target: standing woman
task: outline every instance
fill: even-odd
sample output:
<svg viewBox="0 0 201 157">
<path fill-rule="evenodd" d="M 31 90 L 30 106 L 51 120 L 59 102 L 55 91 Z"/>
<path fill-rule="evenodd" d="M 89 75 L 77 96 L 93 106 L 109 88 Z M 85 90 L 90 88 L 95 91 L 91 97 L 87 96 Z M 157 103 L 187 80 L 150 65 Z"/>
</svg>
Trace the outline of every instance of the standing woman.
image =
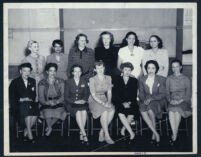
<svg viewBox="0 0 201 157">
<path fill-rule="evenodd" d="M 36 92 L 36 80 L 28 76 L 30 76 L 32 69 L 32 68 L 30 63 L 24 63 L 19 66 L 21 76 L 13 80 L 12 81 L 9 88 L 9 100 L 14 118 L 16 118 L 16 121 L 19 121 L 21 126 L 24 128 L 24 138 L 28 137 L 28 140 L 33 143 L 35 143 L 32 133 L 31 129 L 32 127 L 35 123 L 38 115 L 39 115 L 39 111 L 37 103 L 35 102 Z"/>
<path fill-rule="evenodd" d="M 122 45 L 123 47 L 119 50 L 118 57 L 118 63 L 117 65 L 120 70 L 120 65 L 125 62 L 130 62 L 133 66 L 136 69 L 131 72 L 131 76 L 136 78 L 138 79 L 141 74 L 141 69 L 142 58 L 144 53 L 144 49 L 140 47 L 139 46 L 139 41 L 137 36 L 135 32 L 128 32 L 123 40 Z"/>
<path fill-rule="evenodd" d="M 94 119 L 96 119 L 100 117 L 100 122 L 102 127 L 99 133 L 99 142 L 101 142 L 105 141 L 109 144 L 114 144 L 114 142 L 111 138 L 109 134 L 108 127 L 112 120 L 114 115 L 114 107 L 111 101 L 112 95 L 112 91 L 111 93 L 112 88 L 111 77 L 106 75 L 104 75 L 104 71 L 105 67 L 103 61 L 97 61 L 99 62 L 95 62 L 94 69 L 97 74 L 93 77 L 91 77 L 89 81 L 90 93 L 91 94 L 88 100 L 89 106 L 89 108 L 92 114 Z"/>
<path fill-rule="evenodd" d="M 74 43 L 74 47 L 70 50 L 68 58 L 68 74 L 69 78 L 71 74 L 70 71 L 71 67 L 75 64 L 77 64 L 83 67 L 83 72 L 82 74 L 84 78 L 88 81 L 89 79 L 93 74 L 93 69 L 94 61 L 95 59 L 93 50 L 90 48 L 86 47 L 86 45 L 89 41 L 88 40 L 87 35 L 81 33 L 76 36 Z"/>
<path fill-rule="evenodd" d="M 143 68 L 144 66 L 148 60 L 154 60 L 158 62 L 159 66 L 159 70 L 157 74 L 162 76 L 167 77 L 169 68 L 169 64 L 168 51 L 165 49 L 163 49 L 163 44 L 162 40 L 159 36 L 155 35 L 151 35 L 149 39 L 149 49 L 145 51 L 143 58 Z M 147 73 L 144 67 L 143 69 L 144 75 L 148 74 Z"/>
<path fill-rule="evenodd" d="M 177 139 L 178 133 L 179 124 L 180 126 L 181 117 L 186 118 L 190 116 L 192 112 L 191 103 L 191 97 L 192 93 L 191 90 L 191 86 L 190 81 L 188 77 L 181 73 L 182 68 L 182 64 L 180 60 L 176 59 L 174 60 L 173 60 L 171 64 L 173 73 L 173 75 L 171 75 L 167 78 L 166 83 L 167 93 L 168 93 L 167 97 L 169 104 L 168 108 L 169 114 L 169 118 L 170 124 L 172 131 L 172 137 L 170 141 L 170 143 L 172 146 Z"/>
<path fill-rule="evenodd" d="M 108 75 L 113 76 L 118 74 L 117 63 L 118 52 L 118 48 L 117 48 L 113 46 L 114 38 L 112 33 L 107 31 L 105 31 L 101 33 L 99 39 L 98 47 L 95 48 L 95 59 L 96 61 L 101 60 L 104 62 L 105 66 L 105 74 Z"/>
<path fill-rule="evenodd" d="M 53 53 L 51 55 L 47 56 L 47 59 L 46 64 L 51 63 L 55 63 L 58 65 L 57 76 L 55 77 L 60 78 L 64 80 L 67 80 L 67 69 L 68 57 L 65 53 L 64 55 L 63 48 L 63 43 L 62 41 L 57 39 L 52 42 Z"/>
<path fill-rule="evenodd" d="M 29 41 L 28 42 L 27 47 L 26 56 L 22 61 L 22 63 L 26 63 L 29 62 L 32 66 L 33 69 L 31 73 L 30 77 L 34 78 L 36 81 L 36 101 L 38 101 L 38 84 L 40 80 L 44 78 L 44 73 L 43 75 L 45 64 L 45 58 L 38 53 L 39 51 L 39 43 L 37 41 L 31 40 Z"/>
<path fill-rule="evenodd" d="M 88 145 L 88 139 L 85 131 L 85 127 L 87 116 L 87 109 L 88 107 L 87 102 L 89 95 L 89 91 L 87 83 L 83 78 L 81 78 L 82 71 L 82 67 L 79 65 L 74 65 L 71 67 L 71 71 L 72 77 L 68 80 L 67 81 L 65 87 L 65 100 L 67 109 L 74 118 L 75 116 L 78 125 L 80 129 L 80 141 Z"/>
<path fill-rule="evenodd" d="M 156 141 L 156 146 L 159 146 L 160 138 L 159 134 L 156 130 L 156 124 L 155 117 L 159 118 L 160 120 L 162 117 L 162 111 L 165 109 L 166 105 L 166 96 L 165 79 L 164 77 L 157 75 L 158 69 L 159 71 L 159 66 L 157 62 L 153 60 L 149 60 L 145 65 L 146 73 L 147 71 L 148 75 L 142 76 L 139 81 L 139 87 L 140 111 L 143 118 L 146 123 L 153 133 L 151 143 L 155 143 Z"/>
<path fill-rule="evenodd" d="M 56 78 L 56 73 L 58 68 L 57 64 L 53 63 L 48 63 L 45 67 L 45 69 L 47 73 L 47 78 L 45 78 L 39 82 L 39 101 L 41 105 L 41 109 L 40 107 L 43 116 L 46 121 L 47 125 L 46 132 L 46 136 L 48 136 L 50 135 L 52 131 L 52 127 L 59 119 L 64 120 L 65 120 L 67 114 L 64 108 L 64 82 L 62 79 Z"/>
<path fill-rule="evenodd" d="M 136 98 L 137 98 L 138 82 L 138 81 L 136 78 L 130 77 L 131 72 L 134 69 L 132 64 L 128 62 L 124 62 L 126 63 L 121 64 L 120 69 L 121 67 L 123 76 L 119 76 L 114 79 L 113 84 L 114 82 L 113 93 L 113 102 L 115 106 L 116 111 L 123 125 L 122 129 L 121 130 L 121 135 L 125 136 L 125 129 L 129 132 L 130 136 L 130 141 L 134 139 L 135 135 L 131 128 L 130 124 L 134 118 L 134 115 L 136 120 L 139 116 L 139 110 Z"/>
</svg>

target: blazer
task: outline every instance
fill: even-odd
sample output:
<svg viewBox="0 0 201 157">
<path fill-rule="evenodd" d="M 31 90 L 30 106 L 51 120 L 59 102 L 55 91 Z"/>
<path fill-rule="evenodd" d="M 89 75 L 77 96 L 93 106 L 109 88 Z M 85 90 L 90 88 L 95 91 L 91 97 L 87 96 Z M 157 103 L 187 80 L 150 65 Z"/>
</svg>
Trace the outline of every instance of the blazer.
<svg viewBox="0 0 201 157">
<path fill-rule="evenodd" d="M 154 100 L 160 100 L 166 97 L 166 93 L 167 94 L 165 85 L 166 81 L 165 77 L 157 75 L 155 77 L 154 83 L 152 89 L 152 95 L 150 92 L 149 87 L 146 83 L 146 81 L 148 77 L 148 75 L 144 75 L 146 76 L 142 76 L 139 80 L 139 96 L 140 102 L 144 102 L 146 99 L 151 98 Z"/>
<path fill-rule="evenodd" d="M 24 98 L 28 97 L 29 98 L 35 102 L 36 94 L 36 83 L 35 79 L 34 79 L 30 77 L 28 78 L 28 82 L 27 87 L 26 87 L 24 82 L 21 76 L 13 80 L 12 81 L 9 87 L 9 101 L 11 109 L 11 111 L 15 113 L 19 106 L 19 102 L 20 98 Z"/>
<path fill-rule="evenodd" d="M 122 76 L 118 76 L 113 79 L 113 87 L 112 91 L 113 95 L 113 101 L 115 105 L 118 105 L 123 103 L 124 102 L 132 101 L 130 102 L 133 104 L 137 102 L 136 100 L 137 96 L 138 84 L 138 80 L 135 78 L 130 77 L 126 85 L 125 84 Z"/>
<path fill-rule="evenodd" d="M 72 104 L 77 100 L 83 100 L 87 101 L 89 96 L 89 89 L 86 81 L 82 78 L 81 78 L 79 83 L 78 86 L 76 84 L 74 78 L 70 78 L 72 79 L 67 80 L 65 84 L 65 93 L 64 95 L 66 104 L 72 103 L 70 104 Z"/>
</svg>

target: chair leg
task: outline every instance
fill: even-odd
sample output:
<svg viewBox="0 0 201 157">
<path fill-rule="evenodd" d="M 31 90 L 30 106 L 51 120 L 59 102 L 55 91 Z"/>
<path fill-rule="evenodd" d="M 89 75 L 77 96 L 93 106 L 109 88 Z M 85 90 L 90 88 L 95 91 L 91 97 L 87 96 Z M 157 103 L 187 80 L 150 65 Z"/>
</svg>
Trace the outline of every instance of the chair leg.
<svg viewBox="0 0 201 157">
<path fill-rule="evenodd" d="M 186 136 L 188 136 L 188 119 L 186 117 L 185 122 L 186 132 Z"/>
<path fill-rule="evenodd" d="M 64 121 L 62 121 L 61 124 L 61 136 L 63 136 L 63 131 L 64 125 Z"/>
<path fill-rule="evenodd" d="M 18 140 L 19 136 L 19 132 L 18 134 L 19 127 L 17 121 L 16 123 L 16 136 Z"/>
<path fill-rule="evenodd" d="M 117 136 L 119 135 L 119 121 L 117 116 L 116 123 L 116 128 L 117 126 L 116 130 L 117 128 L 116 132 Z"/>
<path fill-rule="evenodd" d="M 136 120 L 135 122 L 136 134 L 137 136 L 138 134 L 138 121 Z"/>
<path fill-rule="evenodd" d="M 141 137 L 143 133 L 142 126 L 142 118 L 140 116 L 140 129 Z"/>
<path fill-rule="evenodd" d="M 70 135 L 70 115 L 68 115 L 68 131 L 67 132 L 69 137 Z"/>
<path fill-rule="evenodd" d="M 43 125 L 42 132 L 42 136 L 44 136 L 45 128 L 45 120 L 43 120 Z"/>
<path fill-rule="evenodd" d="M 163 135 L 162 132 L 162 125 L 161 127 L 162 123 L 161 125 L 161 120 L 159 120 L 159 125 L 160 133 L 161 137 Z"/>
<path fill-rule="evenodd" d="M 168 121 L 168 117 L 166 115 L 166 128 L 167 136 L 169 136 L 169 130 Z"/>
<path fill-rule="evenodd" d="M 91 117 L 91 134 L 93 137 L 93 117 Z"/>
<path fill-rule="evenodd" d="M 38 136 L 38 124 L 36 120 L 35 126 L 36 132 L 36 136 Z"/>
<path fill-rule="evenodd" d="M 87 114 L 87 123 L 86 121 L 87 125 L 87 136 L 89 136 L 89 118 Z"/>
</svg>

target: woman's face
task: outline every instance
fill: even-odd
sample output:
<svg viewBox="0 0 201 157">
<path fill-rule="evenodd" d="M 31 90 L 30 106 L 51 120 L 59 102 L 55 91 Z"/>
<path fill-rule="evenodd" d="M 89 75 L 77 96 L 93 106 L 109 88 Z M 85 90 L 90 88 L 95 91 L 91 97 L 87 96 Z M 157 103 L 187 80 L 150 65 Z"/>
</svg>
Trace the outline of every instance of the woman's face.
<svg viewBox="0 0 201 157">
<path fill-rule="evenodd" d="M 52 48 L 54 48 L 54 52 L 59 53 L 62 51 L 62 46 L 56 43 L 55 43 L 54 47 Z"/>
<path fill-rule="evenodd" d="M 78 46 L 81 47 L 85 47 L 86 45 L 86 38 L 84 36 L 80 36 L 78 42 Z"/>
<path fill-rule="evenodd" d="M 133 46 L 135 42 L 135 36 L 132 34 L 130 35 L 126 38 L 128 45 L 129 45 Z"/>
<path fill-rule="evenodd" d="M 109 34 L 105 34 L 103 35 L 102 36 L 102 41 L 104 46 L 107 47 L 105 46 L 110 46 L 111 39 Z"/>
<path fill-rule="evenodd" d="M 159 41 L 158 41 L 156 37 L 151 37 L 150 40 L 150 44 L 151 48 L 158 48 Z"/>
<path fill-rule="evenodd" d="M 80 77 L 82 73 L 80 68 L 79 67 L 75 67 L 72 73 L 74 77 L 79 78 L 80 78 Z"/>
<path fill-rule="evenodd" d="M 56 76 L 56 68 L 54 67 L 50 67 L 48 71 L 47 72 L 48 76 L 51 77 L 51 78 Z"/>
<path fill-rule="evenodd" d="M 97 74 L 104 74 L 104 69 L 105 69 L 103 65 L 96 65 L 95 72 L 96 70 Z"/>
<path fill-rule="evenodd" d="M 34 43 L 30 46 L 32 47 L 29 47 L 29 50 L 33 53 L 38 53 L 39 49 L 39 44 L 38 43 Z"/>
<path fill-rule="evenodd" d="M 131 68 L 127 67 L 124 67 L 122 71 L 124 77 L 129 77 L 131 73 Z"/>
<path fill-rule="evenodd" d="M 173 64 L 172 62 L 172 70 L 174 74 L 180 74 L 182 67 L 178 62 L 174 62 Z"/>
<path fill-rule="evenodd" d="M 147 68 L 147 71 L 148 75 L 155 75 L 156 71 L 156 68 L 154 64 L 150 63 Z"/>
<path fill-rule="evenodd" d="M 20 75 L 21 73 L 22 78 L 27 80 L 31 72 L 31 69 L 27 67 L 22 68 L 20 71 Z"/>
</svg>

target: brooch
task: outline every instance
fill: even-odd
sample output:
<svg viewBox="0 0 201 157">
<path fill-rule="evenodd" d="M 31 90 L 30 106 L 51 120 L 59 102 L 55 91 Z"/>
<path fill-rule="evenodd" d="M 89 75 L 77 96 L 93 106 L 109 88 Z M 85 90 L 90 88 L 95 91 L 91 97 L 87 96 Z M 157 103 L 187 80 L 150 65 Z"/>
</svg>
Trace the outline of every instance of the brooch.
<svg viewBox="0 0 201 157">
<path fill-rule="evenodd" d="M 82 83 L 81 87 L 85 87 L 84 83 L 83 85 Z"/>
<path fill-rule="evenodd" d="M 158 87 L 161 85 L 158 83 L 157 86 Z"/>
<path fill-rule="evenodd" d="M 36 88 L 32 87 L 32 91 L 36 90 L 34 89 Z"/>
</svg>

